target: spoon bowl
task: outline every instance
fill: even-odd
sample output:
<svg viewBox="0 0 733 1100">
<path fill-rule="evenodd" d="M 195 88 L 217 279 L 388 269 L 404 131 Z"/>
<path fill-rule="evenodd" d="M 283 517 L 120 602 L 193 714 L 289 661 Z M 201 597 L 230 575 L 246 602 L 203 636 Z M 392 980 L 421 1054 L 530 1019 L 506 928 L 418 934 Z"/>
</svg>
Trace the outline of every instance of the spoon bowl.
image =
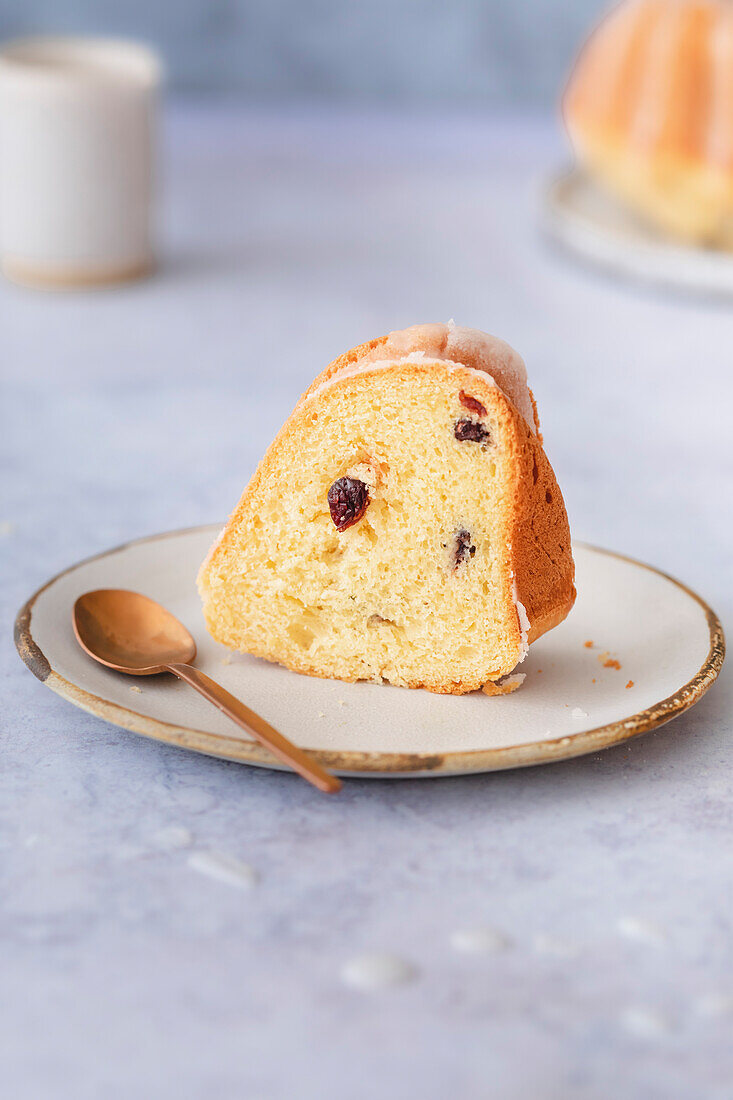
<svg viewBox="0 0 733 1100">
<path fill-rule="evenodd" d="M 190 663 L 196 657 L 196 645 L 190 633 L 169 611 L 150 598 L 132 591 L 116 589 L 101 589 L 86 593 L 77 599 L 73 612 L 73 624 L 76 636 L 83 649 L 96 660 L 108 667 L 123 673 L 135 675 L 152 675 L 166 671 L 171 663 Z"/>
</svg>

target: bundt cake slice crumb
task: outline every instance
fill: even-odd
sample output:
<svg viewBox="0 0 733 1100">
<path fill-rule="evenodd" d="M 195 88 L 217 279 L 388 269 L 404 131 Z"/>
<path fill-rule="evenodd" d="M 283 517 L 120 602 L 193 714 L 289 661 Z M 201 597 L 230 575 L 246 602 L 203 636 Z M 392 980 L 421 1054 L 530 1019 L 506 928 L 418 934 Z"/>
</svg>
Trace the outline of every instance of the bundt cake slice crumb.
<svg viewBox="0 0 733 1100">
<path fill-rule="evenodd" d="M 523 411 L 519 412 L 492 374 L 502 375 L 505 387 L 514 353 L 499 341 L 453 326 L 422 326 L 357 348 L 327 369 L 304 396 L 267 453 L 221 537 L 200 570 L 199 582 L 208 629 L 220 643 L 305 673 L 351 681 L 368 680 L 455 694 L 474 691 L 511 673 L 526 654 L 528 643 L 566 615 L 574 599 L 569 533 L 562 498 L 541 446 L 532 400 L 517 367 L 512 377 Z"/>
</svg>

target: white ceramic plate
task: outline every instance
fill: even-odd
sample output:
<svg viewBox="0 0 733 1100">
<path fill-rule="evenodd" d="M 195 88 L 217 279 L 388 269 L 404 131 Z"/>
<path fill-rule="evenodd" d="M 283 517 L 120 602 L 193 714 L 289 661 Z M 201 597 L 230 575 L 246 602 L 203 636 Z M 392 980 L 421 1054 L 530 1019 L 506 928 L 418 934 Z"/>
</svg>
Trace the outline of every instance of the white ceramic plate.
<svg viewBox="0 0 733 1100">
<path fill-rule="evenodd" d="M 614 554 L 583 545 L 575 546 L 578 600 L 568 620 L 534 644 L 522 668 L 527 678 L 518 692 L 497 698 L 477 693 L 455 697 L 365 683 L 350 684 L 298 675 L 272 664 L 228 652 L 211 640 L 205 629 L 193 578 L 219 527 L 211 526 L 164 534 L 136 541 L 76 565 L 48 582 L 20 611 L 16 626 L 18 649 L 24 661 L 46 685 L 78 706 L 127 729 L 198 752 L 249 763 L 277 767 L 267 751 L 241 733 L 222 714 L 171 675 L 136 679 L 104 669 L 85 655 L 75 641 L 71 623 L 72 604 L 82 592 L 102 587 L 132 588 L 160 601 L 187 625 L 199 645 L 197 664 L 298 744 L 313 751 L 323 763 L 342 774 L 381 776 L 457 774 L 541 763 L 595 751 L 661 725 L 696 702 L 717 676 L 724 656 L 723 632 L 714 613 L 690 590 L 652 568 Z"/>
<path fill-rule="evenodd" d="M 724 296 L 733 295 L 733 253 L 676 244 L 604 192 L 582 171 L 574 169 L 550 182 L 545 190 L 543 220 L 545 231 L 556 241 L 580 257 L 621 275 L 687 291 Z"/>
</svg>

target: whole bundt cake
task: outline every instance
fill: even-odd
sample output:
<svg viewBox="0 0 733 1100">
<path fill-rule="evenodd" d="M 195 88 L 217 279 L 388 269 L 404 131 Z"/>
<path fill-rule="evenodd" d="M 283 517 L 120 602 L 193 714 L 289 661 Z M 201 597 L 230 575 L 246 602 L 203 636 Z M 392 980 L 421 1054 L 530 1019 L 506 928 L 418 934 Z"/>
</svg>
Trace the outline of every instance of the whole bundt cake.
<svg viewBox="0 0 733 1100">
<path fill-rule="evenodd" d="M 199 583 L 208 630 L 222 644 L 308 674 L 352 681 L 364 679 L 458 695 L 484 687 L 488 695 L 514 688 L 522 677 L 507 677 L 525 657 L 530 643 L 567 616 L 575 597 L 569 528 L 562 497 L 544 451 L 523 361 L 506 343 L 480 332 L 447 324 L 421 325 L 374 340 L 342 355 L 313 382 L 270 447 L 225 528 L 200 570 Z"/>
<path fill-rule="evenodd" d="M 688 241 L 733 248 L 733 3 L 729 0 L 625 0 L 602 21 L 581 51 L 564 96 L 564 116 L 579 162 L 611 191 L 667 233 Z"/>
</svg>

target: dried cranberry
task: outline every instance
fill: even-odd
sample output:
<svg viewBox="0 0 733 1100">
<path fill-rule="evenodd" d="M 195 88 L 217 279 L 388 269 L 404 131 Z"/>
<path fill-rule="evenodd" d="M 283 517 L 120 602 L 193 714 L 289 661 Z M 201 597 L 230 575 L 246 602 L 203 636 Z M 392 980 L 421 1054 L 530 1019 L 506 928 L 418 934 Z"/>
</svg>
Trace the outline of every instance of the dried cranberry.
<svg viewBox="0 0 733 1100">
<path fill-rule="evenodd" d="M 469 410 L 481 416 L 485 416 L 487 411 L 484 405 L 479 400 L 462 390 L 459 393 L 459 400 L 462 405 Z"/>
<path fill-rule="evenodd" d="M 454 536 L 455 543 L 454 548 L 454 568 L 457 568 L 469 558 L 472 558 L 476 552 L 476 546 L 472 543 L 470 532 L 465 529 L 459 529 Z"/>
<path fill-rule="evenodd" d="M 471 441 L 479 443 L 487 443 L 490 439 L 490 433 L 483 425 L 472 420 L 466 419 L 460 419 L 455 423 L 454 430 L 454 435 L 457 440 L 462 441 Z"/>
<path fill-rule="evenodd" d="M 367 485 L 359 480 L 347 477 L 343 477 L 336 480 L 329 489 L 327 496 L 331 517 L 334 524 L 339 531 L 344 530 L 356 523 L 364 514 L 369 503 L 369 493 Z"/>
</svg>

